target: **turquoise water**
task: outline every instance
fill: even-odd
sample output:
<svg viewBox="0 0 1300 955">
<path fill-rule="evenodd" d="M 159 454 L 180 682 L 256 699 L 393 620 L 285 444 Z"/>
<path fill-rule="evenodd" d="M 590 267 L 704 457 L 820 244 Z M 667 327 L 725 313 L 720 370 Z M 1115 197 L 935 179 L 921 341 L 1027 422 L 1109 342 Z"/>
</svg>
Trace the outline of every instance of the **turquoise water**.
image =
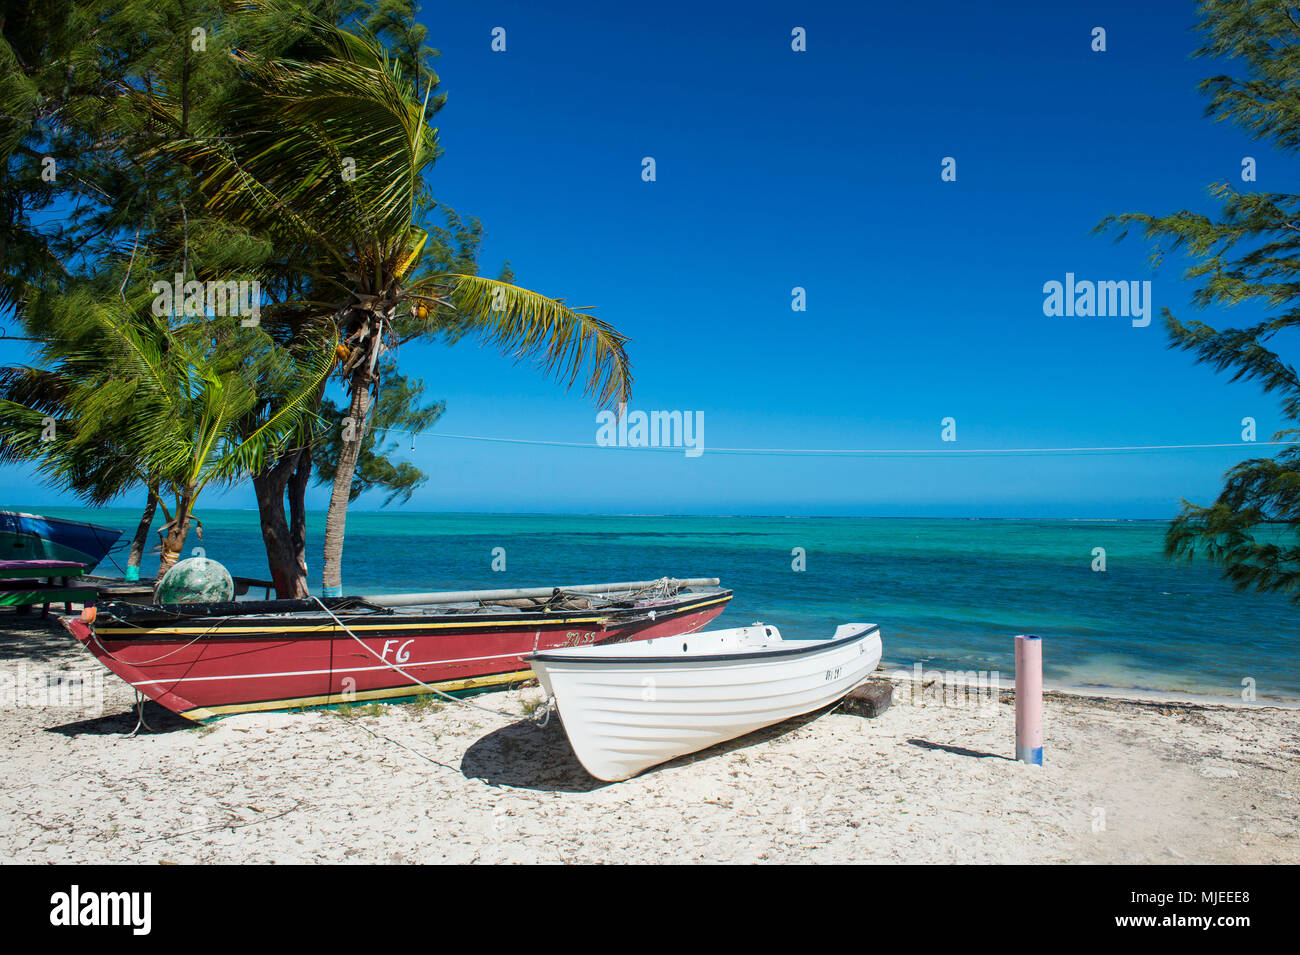
<svg viewBox="0 0 1300 955">
<path fill-rule="evenodd" d="M 720 623 L 735 626 L 763 620 L 796 637 L 828 634 L 840 622 L 869 621 L 882 625 L 887 663 L 941 670 L 999 670 L 1010 681 L 1014 634 L 1032 632 L 1044 637 L 1046 678 L 1055 683 L 1188 692 L 1240 698 L 1244 679 L 1253 679 L 1259 699 L 1300 699 L 1300 627 L 1296 606 L 1283 596 L 1234 592 L 1209 565 L 1173 563 L 1162 557 L 1163 522 L 727 517 L 666 517 L 434 514 L 393 511 L 350 514 L 344 564 L 345 593 L 566 584 L 676 576 L 718 576 L 736 595 Z M 268 576 L 255 511 L 206 511 L 202 542 L 192 532 L 186 552 L 199 545 L 237 575 Z M 132 532 L 139 513 L 129 510 L 28 509 L 91 521 Z M 323 514 L 312 514 L 309 547 L 313 588 L 318 588 Z M 506 571 L 492 571 L 493 548 L 505 548 Z M 1106 572 L 1092 571 L 1096 547 L 1106 548 Z M 792 570 L 794 547 L 806 551 L 806 570 Z"/>
</svg>

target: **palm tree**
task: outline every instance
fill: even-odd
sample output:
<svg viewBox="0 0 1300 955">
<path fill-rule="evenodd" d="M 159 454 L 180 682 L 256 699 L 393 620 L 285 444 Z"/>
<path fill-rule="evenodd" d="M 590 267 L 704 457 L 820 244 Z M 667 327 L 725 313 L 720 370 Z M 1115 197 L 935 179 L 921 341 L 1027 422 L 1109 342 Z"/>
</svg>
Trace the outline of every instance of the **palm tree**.
<svg viewBox="0 0 1300 955">
<path fill-rule="evenodd" d="M 181 270 L 189 278 L 211 278 L 213 269 L 234 272 L 236 258 L 244 259 L 244 271 L 255 271 L 261 251 L 228 227 L 202 241 L 205 224 L 196 218 L 187 171 L 180 163 L 162 167 L 141 161 L 161 143 L 207 125 L 241 75 L 236 62 L 220 50 L 289 50 L 297 43 L 296 21 L 303 7 L 347 21 L 366 11 L 367 1 L 311 0 L 264 4 L 225 0 L 150 0 L 146 3 L 72 0 L 55 5 L 7 4 L 0 12 L 0 265 L 0 321 L 9 309 L 19 322 L 37 288 L 76 282 L 110 268 L 130 247 L 151 249 L 156 264 L 168 277 Z M 60 400 L 48 369 L 13 369 L 2 384 L 14 401 L 36 407 Z M 145 487 L 146 503 L 128 557 L 127 575 L 135 579 L 158 501 L 157 488 Z M 98 489 L 81 488 L 77 493 L 102 504 L 101 492 L 113 498 L 111 481 L 87 473 Z M 208 50 L 196 50 L 189 33 L 196 24 L 208 28 Z M 136 475 L 130 471 L 120 492 L 135 491 Z M 86 459 L 109 461 L 111 447 Z M 390 16 L 380 25 L 390 31 L 401 25 Z M 169 112 L 151 108 L 165 99 Z"/>
<path fill-rule="evenodd" d="M 106 296 L 102 277 L 38 294 L 24 313 L 24 322 L 43 331 L 38 367 L 4 369 L 0 379 L 6 383 L 0 402 L 0 459 L 31 461 L 53 483 L 68 488 L 91 503 L 102 504 L 133 484 L 144 484 L 165 518 L 158 582 L 180 556 L 201 494 L 211 484 L 229 484 L 261 469 L 294 444 L 310 440 L 315 398 L 334 363 L 333 343 L 312 353 L 295 353 L 279 347 L 261 329 L 241 327 L 239 320 L 175 319 L 153 315 L 153 293 L 143 282 Z"/>
<path fill-rule="evenodd" d="M 473 331 L 517 359 L 530 359 L 571 387 L 585 371 L 584 392 L 602 402 L 626 401 L 632 380 L 623 336 L 606 323 L 556 300 L 505 281 L 480 277 L 439 250 L 429 255 L 430 231 L 420 224 L 435 208 L 423 178 L 441 151 L 427 111 L 438 77 L 426 74 L 424 100 L 416 97 L 413 84 L 373 38 L 350 34 L 322 21 L 310 21 L 314 47 L 300 59 L 241 57 L 246 80 L 225 112 L 222 126 L 168 147 L 165 153 L 185 159 L 197 172 L 207 212 L 295 250 L 282 284 L 301 290 L 264 311 L 264 323 L 283 340 L 302 343 L 341 338 L 339 373 L 349 397 L 345 443 L 341 450 L 326 521 L 323 582 L 327 596 L 341 592 L 341 556 L 353 473 L 367 428 L 381 358 L 396 344 L 450 328 Z"/>
</svg>

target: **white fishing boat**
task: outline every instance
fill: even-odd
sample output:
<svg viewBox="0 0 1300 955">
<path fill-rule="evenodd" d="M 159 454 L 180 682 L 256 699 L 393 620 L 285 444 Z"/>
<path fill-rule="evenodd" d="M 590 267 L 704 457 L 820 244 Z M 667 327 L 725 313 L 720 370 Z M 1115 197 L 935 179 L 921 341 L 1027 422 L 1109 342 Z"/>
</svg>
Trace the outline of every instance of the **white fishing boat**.
<svg viewBox="0 0 1300 955">
<path fill-rule="evenodd" d="M 553 698 L 575 753 L 588 772 L 605 781 L 622 781 L 649 767 L 827 706 L 866 680 L 881 660 L 882 646 L 877 624 L 842 624 L 829 639 L 783 639 L 775 626 L 762 625 L 651 639 L 646 641 L 547 650 L 526 658 L 547 693 Z"/>
</svg>

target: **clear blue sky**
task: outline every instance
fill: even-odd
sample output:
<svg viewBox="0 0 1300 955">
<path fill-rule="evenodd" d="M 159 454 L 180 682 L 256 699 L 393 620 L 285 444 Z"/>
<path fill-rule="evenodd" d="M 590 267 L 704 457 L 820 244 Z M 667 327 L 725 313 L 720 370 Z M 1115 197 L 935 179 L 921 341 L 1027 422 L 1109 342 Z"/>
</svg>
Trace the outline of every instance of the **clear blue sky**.
<svg viewBox="0 0 1300 955">
<path fill-rule="evenodd" d="M 1089 235 L 1107 213 L 1211 208 L 1205 187 L 1239 177 L 1243 155 L 1258 158 L 1258 190 L 1292 191 L 1295 165 L 1231 127 L 1206 121 L 1196 83 L 1217 65 L 1188 57 L 1197 44 L 1192 3 L 660 4 L 620 7 L 584 3 L 427 4 L 424 13 L 448 101 L 438 120 L 445 152 L 430 180 L 440 200 L 485 222 L 484 271 L 510 260 L 520 284 L 588 306 L 628 335 L 636 380 L 631 408 L 703 411 L 706 452 L 700 457 L 603 449 L 544 449 L 420 437 L 408 457 L 432 476 L 407 507 L 446 510 L 1102 517 L 1170 517 L 1181 498 L 1212 498 L 1224 470 L 1250 450 L 1016 458 L 840 459 L 711 455 L 707 447 L 938 448 L 942 418 L 956 418 L 960 448 L 1212 443 L 1238 441 L 1243 416 L 1256 417 L 1262 440 L 1282 425 L 1276 401 L 1167 350 L 1158 307 L 1223 325 L 1246 323 L 1254 313 L 1194 315 L 1179 260 L 1151 272 L 1144 243 Z M 449 405 L 440 432 L 594 443 L 596 407 L 581 397 L 469 340 L 452 348 L 404 345 L 399 359 Z M 1070 273 L 1091 280 L 1152 280 L 1157 317 L 1147 329 L 1120 318 L 1046 318 L 1042 284 Z M 67 500 L 14 468 L 0 470 L 0 500 L 27 507 Z M 252 490 L 240 489 L 206 503 L 252 507 Z M 808 312 L 791 312 L 791 287 L 807 288 Z M 958 181 L 940 181 L 942 157 L 956 157 Z M 807 52 L 790 50 L 792 27 L 807 28 Z M 641 157 L 657 159 L 657 182 L 641 181 Z M 1107 52 L 1090 50 L 1093 27 L 1107 29 Z M 506 28 L 507 52 L 491 51 L 492 28 Z"/>
</svg>

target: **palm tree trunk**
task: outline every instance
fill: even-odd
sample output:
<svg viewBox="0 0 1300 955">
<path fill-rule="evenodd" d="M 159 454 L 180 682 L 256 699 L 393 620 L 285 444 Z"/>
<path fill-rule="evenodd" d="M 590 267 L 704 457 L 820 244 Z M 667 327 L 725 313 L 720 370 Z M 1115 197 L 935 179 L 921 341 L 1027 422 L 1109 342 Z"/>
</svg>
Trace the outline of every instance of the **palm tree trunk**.
<svg viewBox="0 0 1300 955">
<path fill-rule="evenodd" d="M 269 571 L 279 599 L 290 599 L 308 596 L 305 562 L 301 551 L 295 552 L 293 535 L 285 516 L 284 500 L 286 491 L 304 452 L 300 449 L 283 454 L 273 466 L 254 476 L 253 480 Z"/>
<path fill-rule="evenodd" d="M 308 568 L 306 560 L 306 519 L 305 494 L 310 481 L 313 461 L 311 447 L 307 446 L 300 451 L 297 466 L 288 484 L 290 542 L 294 553 L 295 563 L 302 580 L 302 596 L 308 596 Z"/>
<path fill-rule="evenodd" d="M 159 568 L 155 580 L 155 593 L 166 574 L 178 561 L 186 540 L 191 520 L 191 509 L 193 505 L 193 497 L 186 495 L 179 498 L 176 512 L 163 537 Z"/>
<path fill-rule="evenodd" d="M 151 486 L 148 490 L 147 501 L 130 547 L 125 574 L 125 581 L 138 581 L 140 577 L 140 568 L 149 533 L 157 508 L 156 488 Z"/>
<path fill-rule="evenodd" d="M 323 561 L 323 596 L 342 596 L 341 569 L 341 558 L 344 540 L 346 519 L 355 469 L 363 439 L 371 402 L 370 371 L 363 361 L 353 374 L 350 382 L 352 395 L 348 415 L 352 423 L 352 438 L 342 443 L 326 519 Z"/>
</svg>

